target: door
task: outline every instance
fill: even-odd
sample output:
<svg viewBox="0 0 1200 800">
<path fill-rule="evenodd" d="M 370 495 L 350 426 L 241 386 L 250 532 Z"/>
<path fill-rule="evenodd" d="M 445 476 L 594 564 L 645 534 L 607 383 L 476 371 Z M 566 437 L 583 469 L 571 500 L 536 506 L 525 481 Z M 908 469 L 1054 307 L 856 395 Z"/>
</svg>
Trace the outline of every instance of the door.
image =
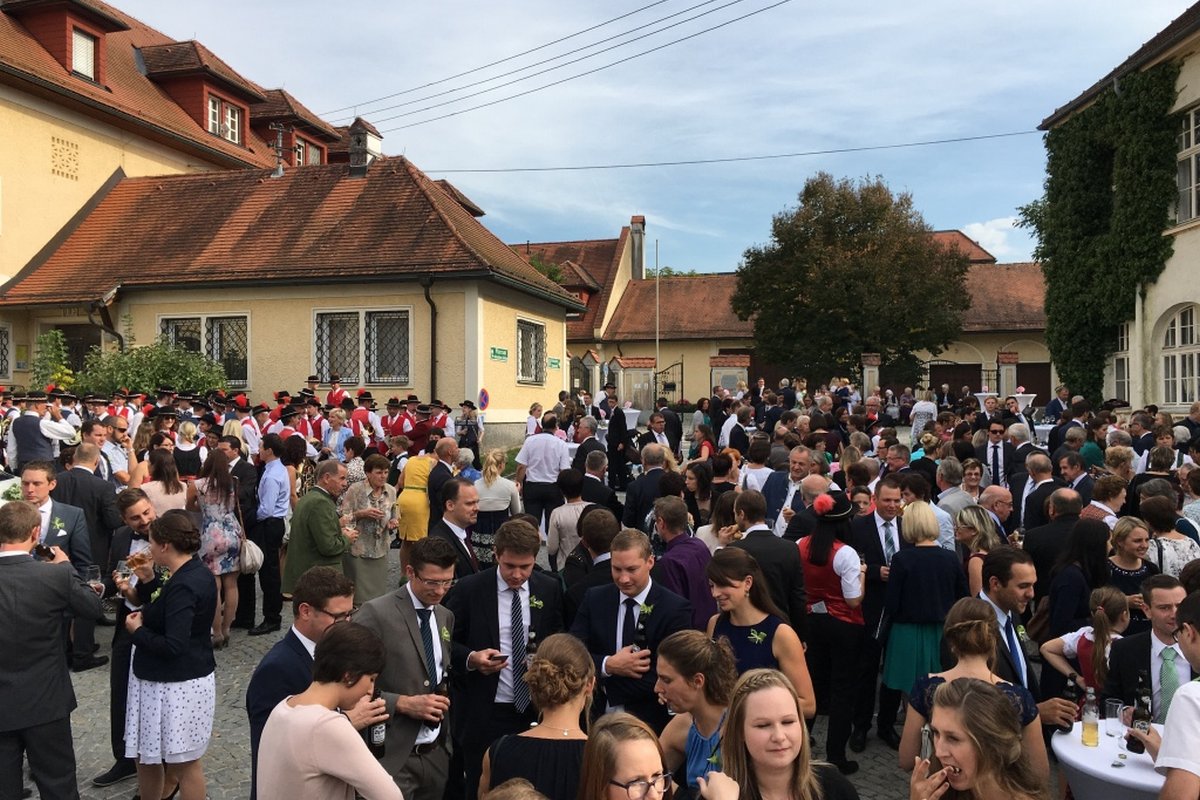
<svg viewBox="0 0 1200 800">
<path fill-rule="evenodd" d="M 87 354 L 95 347 L 100 347 L 102 334 L 100 329 L 94 326 L 86 324 L 61 324 L 54 327 L 63 333 L 66 340 L 68 352 L 67 365 L 76 373 L 82 371 Z"/>
</svg>

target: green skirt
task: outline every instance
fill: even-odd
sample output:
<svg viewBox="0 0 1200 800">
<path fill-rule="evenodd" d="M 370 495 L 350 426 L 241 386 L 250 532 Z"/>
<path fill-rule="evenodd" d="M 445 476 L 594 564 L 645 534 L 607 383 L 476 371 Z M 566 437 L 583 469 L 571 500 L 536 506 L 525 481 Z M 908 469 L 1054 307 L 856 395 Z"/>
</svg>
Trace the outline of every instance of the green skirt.
<svg viewBox="0 0 1200 800">
<path fill-rule="evenodd" d="M 940 650 L 943 628 L 942 623 L 893 623 L 886 648 L 882 679 L 884 685 L 905 693 L 909 692 L 917 678 L 942 671 Z"/>
</svg>

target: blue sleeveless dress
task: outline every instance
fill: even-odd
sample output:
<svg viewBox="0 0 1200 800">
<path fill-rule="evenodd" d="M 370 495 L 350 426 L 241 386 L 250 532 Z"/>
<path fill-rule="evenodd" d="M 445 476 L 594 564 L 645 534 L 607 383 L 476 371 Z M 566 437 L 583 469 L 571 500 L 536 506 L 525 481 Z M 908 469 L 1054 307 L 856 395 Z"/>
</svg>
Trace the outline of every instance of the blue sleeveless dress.
<svg viewBox="0 0 1200 800">
<path fill-rule="evenodd" d="M 732 623 L 726 615 L 720 615 L 714 626 L 714 639 L 724 636 L 728 638 L 735 656 L 738 673 L 741 674 L 751 669 L 760 668 L 778 669 L 779 665 L 773 653 L 773 640 L 777 629 L 784 621 L 778 617 L 769 614 L 761 623 L 751 626 L 739 626 Z"/>
</svg>

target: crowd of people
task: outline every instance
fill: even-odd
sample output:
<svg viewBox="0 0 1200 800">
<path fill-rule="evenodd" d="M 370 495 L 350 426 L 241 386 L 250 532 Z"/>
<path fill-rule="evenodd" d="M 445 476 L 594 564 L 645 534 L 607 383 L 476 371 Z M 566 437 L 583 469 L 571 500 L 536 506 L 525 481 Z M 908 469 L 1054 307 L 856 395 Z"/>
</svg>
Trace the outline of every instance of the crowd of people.
<svg viewBox="0 0 1200 800">
<path fill-rule="evenodd" d="M 872 737 L 895 752 L 913 800 L 1051 797 L 1049 733 L 1076 723 L 1082 690 L 1132 706 L 1147 687 L 1162 733 L 1130 729 L 1166 776 L 1164 798 L 1200 797 L 1200 519 L 1200 402 L 1180 421 L 1151 407 L 1131 413 L 1098 410 L 1061 388 L 1042 414 L 1054 427 L 1037 443 L 1032 413 L 1016 400 L 937 391 L 859 394 L 847 379 L 812 389 L 802 380 L 713 392 L 685 416 L 660 397 L 639 432 L 608 383 L 598 404 L 586 391 L 533 407 L 510 477 L 505 450 L 482 451 L 485 424 L 470 400 L 452 417 L 442 402 L 390 397 L 381 417 L 369 392 L 349 395 L 334 375 L 323 399 L 314 375 L 303 390 L 254 407 L 245 396 L 157 389 L 155 403 L 128 392 L 78 399 L 63 391 L 0 394 L 8 471 L 20 480 L 20 498 L 0 506 L 0 645 L 15 661 L 0 673 L 0 798 L 22 796 L 24 755 L 42 798 L 76 797 L 70 672 L 109 666 L 112 766 L 91 782 L 104 787 L 137 777 L 139 798 L 205 798 L 204 754 L 214 733 L 216 655 L 236 634 L 279 637 L 254 671 L 246 692 L 253 798 L 537 798 L 856 798 L 857 755 Z M 95 626 L 113 625 L 111 652 L 98 653 Z M 826 717 L 823 743 L 809 740 L 815 718 Z M 392 549 L 402 578 L 389 580 Z"/>
</svg>

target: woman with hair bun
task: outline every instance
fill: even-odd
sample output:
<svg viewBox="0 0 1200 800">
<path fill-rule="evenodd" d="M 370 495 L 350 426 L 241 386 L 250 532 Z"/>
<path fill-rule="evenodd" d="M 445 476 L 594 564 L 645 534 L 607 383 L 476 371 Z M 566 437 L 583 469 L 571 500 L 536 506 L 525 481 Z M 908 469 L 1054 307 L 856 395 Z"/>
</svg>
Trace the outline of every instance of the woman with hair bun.
<svg viewBox="0 0 1200 800">
<path fill-rule="evenodd" d="M 1107 663 L 1112 642 L 1119 640 L 1129 625 L 1130 615 L 1127 597 L 1120 589 L 1110 586 L 1103 586 L 1090 592 L 1089 605 L 1093 609 L 1092 624 L 1045 643 L 1039 648 L 1045 662 L 1069 680 L 1074 680 L 1081 689 L 1092 687 L 1099 693 L 1103 689 L 1108 671 Z M 1078 675 L 1068 659 L 1077 659 L 1079 666 Z"/>
<path fill-rule="evenodd" d="M 164 785 L 177 786 L 183 800 L 199 800 L 205 797 L 205 779 L 200 761 L 208 746 L 215 709 L 214 661 L 211 634 L 217 603 L 216 586 L 211 573 L 197 555 L 201 541 L 199 530 L 186 510 L 169 510 L 151 524 L 149 537 L 152 562 L 135 568 L 136 582 L 121 578 L 116 585 L 129 602 L 141 608 L 126 615 L 125 624 L 133 645 L 125 728 L 126 758 L 136 758 L 140 797 L 157 798 L 165 796 Z M 166 570 L 166 576 L 155 573 L 155 565 Z"/>
<path fill-rule="evenodd" d="M 946 616 L 943 637 L 950 652 L 957 661 L 952 669 L 916 679 L 909 693 L 909 706 L 899 748 L 899 764 L 906 771 L 912 771 L 915 763 L 919 762 L 923 735 L 929 736 L 928 725 L 937 687 L 960 678 L 976 679 L 995 686 L 1008 701 L 1009 707 L 1018 715 L 1021 731 L 1020 740 L 1028 755 L 1031 767 L 1041 780 L 1049 780 L 1049 765 L 1035 699 L 1025 687 L 1007 683 L 991 671 L 991 663 L 995 654 L 999 633 L 994 610 L 988 602 L 979 598 L 964 598 L 957 601 Z"/>
<path fill-rule="evenodd" d="M 515 778 L 524 778 L 551 800 L 574 800 L 577 793 L 587 734 L 579 725 L 584 711 L 590 701 L 595 684 L 595 664 L 582 641 L 568 634 L 555 634 L 546 638 L 537 649 L 524 676 L 533 703 L 540 713 L 538 725 L 520 734 L 503 736 L 493 742 L 484 756 L 478 793 L 482 798 L 492 788 Z"/>
<path fill-rule="evenodd" d="M 656 694 L 675 714 L 660 736 L 667 768 L 674 771 L 685 765 L 687 788 L 698 793 L 697 779 L 721 768 L 720 749 L 727 709 L 738 676 L 732 648 L 724 636 L 715 641 L 700 631 L 685 630 L 674 633 L 661 642 L 658 649 Z"/>
</svg>

